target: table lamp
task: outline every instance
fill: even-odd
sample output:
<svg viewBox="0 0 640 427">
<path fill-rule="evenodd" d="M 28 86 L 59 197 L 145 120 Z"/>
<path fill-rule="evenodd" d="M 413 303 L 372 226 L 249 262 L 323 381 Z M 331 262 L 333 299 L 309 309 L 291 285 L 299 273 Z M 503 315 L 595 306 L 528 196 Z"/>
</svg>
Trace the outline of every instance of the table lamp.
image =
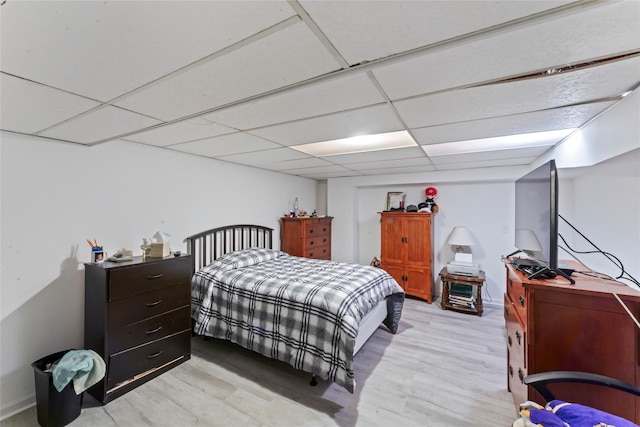
<svg viewBox="0 0 640 427">
<path fill-rule="evenodd" d="M 455 262 L 461 262 L 472 263 L 472 256 L 470 248 L 465 253 L 465 247 L 469 247 L 473 245 L 474 241 L 472 236 L 466 227 L 462 226 L 455 226 L 447 240 L 448 245 L 456 246 L 455 253 Z"/>
</svg>

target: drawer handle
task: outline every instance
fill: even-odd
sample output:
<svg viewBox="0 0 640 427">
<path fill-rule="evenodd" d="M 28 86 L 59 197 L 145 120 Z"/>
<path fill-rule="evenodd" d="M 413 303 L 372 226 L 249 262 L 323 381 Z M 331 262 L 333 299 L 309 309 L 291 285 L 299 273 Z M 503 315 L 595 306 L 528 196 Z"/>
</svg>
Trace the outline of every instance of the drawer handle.
<svg viewBox="0 0 640 427">
<path fill-rule="evenodd" d="M 504 312 L 505 316 L 508 316 L 509 312 L 508 307 L 505 306 L 504 308 Z"/>
<path fill-rule="evenodd" d="M 315 241 L 310 241 L 310 245 L 314 245 L 315 243 Z"/>
<path fill-rule="evenodd" d="M 508 281 L 509 286 L 513 286 L 513 282 L 510 278 Z"/>
<path fill-rule="evenodd" d="M 520 335 L 519 331 L 516 331 L 515 335 L 519 345 L 521 345 L 521 333 Z"/>
<path fill-rule="evenodd" d="M 519 302 L 522 307 L 524 307 L 524 303 L 525 301 L 523 296 L 521 296 L 523 295 L 519 296 Z"/>
<path fill-rule="evenodd" d="M 162 302 L 161 298 L 160 300 L 158 300 L 154 302 L 150 303 L 146 303 L 147 308 L 148 307 L 152 307 L 156 306 Z"/>
<path fill-rule="evenodd" d="M 156 358 L 162 354 L 164 352 L 161 350 L 153 354 L 147 356 L 147 359 L 152 359 Z"/>
<path fill-rule="evenodd" d="M 147 335 L 151 335 L 160 331 L 161 329 L 162 331 L 162 326 L 160 326 L 152 330 L 149 330 L 145 332 Z"/>
<path fill-rule="evenodd" d="M 152 280 L 160 278 L 165 274 L 160 273 L 160 274 L 155 275 L 151 276 L 147 276 L 148 281 L 149 280 Z"/>
<path fill-rule="evenodd" d="M 327 240 L 326 237 L 325 239 L 324 237 L 323 242 L 325 242 L 326 244 Z"/>
<path fill-rule="evenodd" d="M 324 229 L 323 227 L 323 232 L 327 231 L 327 230 L 326 226 Z"/>
<path fill-rule="evenodd" d="M 521 368 L 519 368 L 518 371 L 518 376 L 521 382 L 523 383 L 524 375 L 524 374 Z"/>
<path fill-rule="evenodd" d="M 509 373 L 511 377 L 513 377 L 514 371 L 513 372 L 513 368 L 510 364 L 509 366 Z"/>
<path fill-rule="evenodd" d="M 309 257 L 313 257 L 314 255 L 314 253 L 309 253 Z"/>
<path fill-rule="evenodd" d="M 511 336 L 508 336 L 508 345 L 511 346 L 512 346 L 512 340 Z"/>
<path fill-rule="evenodd" d="M 309 232 L 311 235 L 314 231 L 314 229 L 310 229 Z"/>
</svg>

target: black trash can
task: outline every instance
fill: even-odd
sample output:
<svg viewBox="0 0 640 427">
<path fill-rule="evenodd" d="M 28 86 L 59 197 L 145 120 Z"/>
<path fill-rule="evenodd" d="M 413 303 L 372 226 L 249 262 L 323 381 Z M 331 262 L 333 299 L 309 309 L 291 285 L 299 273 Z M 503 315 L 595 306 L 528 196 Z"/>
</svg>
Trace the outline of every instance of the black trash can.
<svg viewBox="0 0 640 427">
<path fill-rule="evenodd" d="M 55 387 L 53 383 L 53 377 L 51 372 L 44 372 L 47 368 L 47 364 L 57 361 L 66 353 L 71 350 L 67 350 L 49 355 L 32 363 L 34 370 L 37 407 L 37 419 L 40 426 L 47 427 L 60 427 L 69 424 L 79 416 L 81 411 L 83 393 L 76 395 L 72 380 L 60 393 Z"/>
</svg>

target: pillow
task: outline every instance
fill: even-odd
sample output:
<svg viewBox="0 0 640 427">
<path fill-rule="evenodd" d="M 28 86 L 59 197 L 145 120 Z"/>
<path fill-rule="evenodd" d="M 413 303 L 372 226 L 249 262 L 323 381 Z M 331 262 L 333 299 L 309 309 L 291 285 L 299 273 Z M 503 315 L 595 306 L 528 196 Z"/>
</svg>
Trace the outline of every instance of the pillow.
<svg viewBox="0 0 640 427">
<path fill-rule="evenodd" d="M 263 248 L 251 248 L 247 249 L 231 252 L 220 257 L 212 263 L 205 267 L 208 270 L 226 271 L 253 265 L 266 261 L 275 259 L 285 254 L 285 253 L 278 250 Z"/>
</svg>

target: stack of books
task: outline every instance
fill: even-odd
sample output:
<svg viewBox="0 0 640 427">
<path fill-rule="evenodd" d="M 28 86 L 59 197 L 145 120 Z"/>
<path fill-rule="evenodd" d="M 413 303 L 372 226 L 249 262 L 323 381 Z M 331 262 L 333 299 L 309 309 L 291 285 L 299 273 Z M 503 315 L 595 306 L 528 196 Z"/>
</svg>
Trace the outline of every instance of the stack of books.
<svg viewBox="0 0 640 427">
<path fill-rule="evenodd" d="M 475 303 L 476 299 L 473 293 L 473 286 L 469 285 L 455 283 L 451 283 L 449 293 L 449 302 L 451 305 L 458 306 L 466 308 L 475 308 Z"/>
</svg>

